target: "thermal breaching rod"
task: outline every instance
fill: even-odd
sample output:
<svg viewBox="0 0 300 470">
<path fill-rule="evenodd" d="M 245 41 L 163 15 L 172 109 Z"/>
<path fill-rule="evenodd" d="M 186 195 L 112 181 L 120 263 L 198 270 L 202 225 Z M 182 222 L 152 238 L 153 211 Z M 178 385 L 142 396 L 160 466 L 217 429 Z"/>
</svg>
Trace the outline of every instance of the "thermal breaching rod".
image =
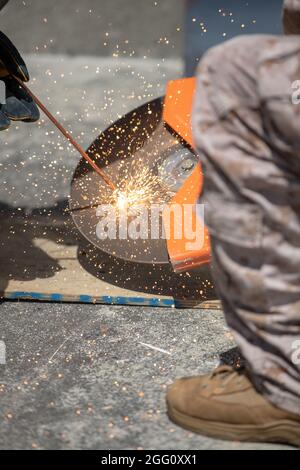
<svg viewBox="0 0 300 470">
<path fill-rule="evenodd" d="M 41 101 L 40 101 L 24 82 L 17 77 L 14 77 L 17 81 L 20 86 L 24 89 L 37 105 L 43 112 L 51 121 L 57 128 L 61 133 L 73 146 L 89 164 L 105 182 L 114 192 L 116 187 L 109 177 L 106 174 L 89 156 L 78 143 L 71 135 L 57 120 Z"/>
</svg>

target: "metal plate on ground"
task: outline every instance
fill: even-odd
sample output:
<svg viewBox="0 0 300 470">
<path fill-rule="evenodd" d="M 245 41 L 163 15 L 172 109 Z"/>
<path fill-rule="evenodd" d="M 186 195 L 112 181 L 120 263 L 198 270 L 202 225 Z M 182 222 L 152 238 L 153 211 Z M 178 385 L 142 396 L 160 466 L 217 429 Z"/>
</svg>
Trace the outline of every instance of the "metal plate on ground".
<svg viewBox="0 0 300 470">
<path fill-rule="evenodd" d="M 183 308 L 220 308 L 213 286 L 211 277 L 208 269 L 179 275 L 172 272 L 172 268 L 168 265 L 161 266 L 136 264 L 118 260 L 104 253 L 100 257 L 98 251 L 94 253 L 95 248 L 80 237 L 71 219 L 64 214 L 58 215 L 51 213 L 47 215 L 20 215 L 20 211 L 7 211 L 2 217 L 0 232 L 0 261 L 1 265 L 0 280 L 0 289 L 1 297 L 14 300 L 21 299 L 67 302 L 81 302 L 123 305 L 142 305 Z"/>
</svg>

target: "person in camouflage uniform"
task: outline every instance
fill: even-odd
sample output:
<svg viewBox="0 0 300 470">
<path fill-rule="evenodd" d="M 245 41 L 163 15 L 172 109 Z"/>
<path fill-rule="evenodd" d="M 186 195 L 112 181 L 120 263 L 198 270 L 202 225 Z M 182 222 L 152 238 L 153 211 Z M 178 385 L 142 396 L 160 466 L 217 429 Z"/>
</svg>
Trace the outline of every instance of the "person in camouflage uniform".
<svg viewBox="0 0 300 470">
<path fill-rule="evenodd" d="M 211 235 L 213 275 L 227 322 L 246 361 L 246 369 L 236 370 L 228 366 L 222 366 L 209 375 L 177 380 L 169 389 L 167 399 L 169 417 L 183 427 L 214 437 L 238 440 L 283 442 L 300 446 L 300 104 L 291 98 L 300 76 L 300 0 L 285 0 L 283 11 L 283 20 L 286 36 L 259 35 L 238 37 L 212 49 L 205 55 L 198 69 L 198 81 L 193 113 L 194 136 L 205 176 L 204 201 L 206 205 L 205 219 Z"/>
<path fill-rule="evenodd" d="M 0 111 L 0 131 L 8 128 L 13 121 L 36 122 L 39 118 L 39 110 L 29 95 L 22 89 L 15 79 L 15 76 L 26 83 L 29 79 L 29 74 L 26 65 L 23 60 L 18 51 L 12 43 L 4 33 L 0 31 L 0 81 L 3 82 L 5 89 L 5 96 L 2 103 L 2 94 L 1 92 Z M 0 10 L 5 6 L 8 0 L 0 0 Z"/>
</svg>

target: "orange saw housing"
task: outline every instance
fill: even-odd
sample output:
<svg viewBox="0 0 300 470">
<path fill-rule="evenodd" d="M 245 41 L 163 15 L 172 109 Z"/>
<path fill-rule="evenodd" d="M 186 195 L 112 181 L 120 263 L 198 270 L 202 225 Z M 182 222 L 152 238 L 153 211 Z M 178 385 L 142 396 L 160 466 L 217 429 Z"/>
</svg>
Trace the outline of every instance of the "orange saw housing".
<svg viewBox="0 0 300 470">
<path fill-rule="evenodd" d="M 196 209 L 197 202 L 200 205 L 199 198 L 202 191 L 203 183 L 203 176 L 200 161 L 193 172 L 185 182 L 170 202 L 163 214 L 164 225 L 168 224 L 168 229 L 167 246 L 169 257 L 175 272 L 187 271 L 209 263 L 210 259 L 210 246 L 208 230 L 204 225 L 204 221 L 200 218 Z M 194 149 L 191 120 L 192 108 L 196 82 L 196 78 L 187 78 L 168 82 L 164 104 L 163 118 L 164 122 L 190 146 Z M 186 237 L 184 229 L 180 231 L 181 235 L 178 237 L 178 226 L 184 227 L 190 225 L 193 229 L 202 230 L 203 236 L 201 246 L 196 244 L 196 234 L 194 240 Z M 187 214 L 183 207 L 186 205 L 192 205 L 195 209 Z M 172 219 L 169 216 L 169 210 L 180 205 L 181 210 L 174 210 Z M 185 220 L 186 217 L 192 217 L 192 220 Z"/>
</svg>

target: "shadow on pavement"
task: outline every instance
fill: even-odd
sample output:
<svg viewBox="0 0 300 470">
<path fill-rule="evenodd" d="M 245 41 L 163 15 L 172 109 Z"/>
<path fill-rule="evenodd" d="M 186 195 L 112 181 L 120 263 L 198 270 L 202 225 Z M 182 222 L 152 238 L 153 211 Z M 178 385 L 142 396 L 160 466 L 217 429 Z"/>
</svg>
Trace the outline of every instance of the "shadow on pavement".
<svg viewBox="0 0 300 470">
<path fill-rule="evenodd" d="M 17 209 L 7 205 L 0 204 L 0 216 L 1 220 L 0 229 L 0 297 L 2 297 L 10 280 L 27 281 L 37 279 L 54 277 L 55 273 L 62 269 L 58 261 L 50 256 L 48 253 L 34 243 L 34 238 L 50 239 L 56 243 L 62 243 L 66 244 L 68 240 L 74 245 L 74 234 L 70 240 L 70 233 L 64 223 L 58 225 L 50 222 L 55 220 L 55 214 L 59 214 L 64 205 L 63 203 L 51 208 L 34 210 L 29 213 L 24 209 Z M 39 268 L 37 271 L 37 264 Z"/>
<path fill-rule="evenodd" d="M 215 300 L 216 296 L 211 275 L 209 265 L 189 273 L 175 274 L 170 264 L 160 265 L 151 264 L 133 263 L 113 257 L 96 249 L 90 244 L 84 240 L 80 242 L 78 252 L 78 260 L 84 269 L 94 276 L 108 283 L 130 290 L 157 295 L 171 296 L 179 300 L 187 300 L 191 305 L 200 301 Z"/>
</svg>

